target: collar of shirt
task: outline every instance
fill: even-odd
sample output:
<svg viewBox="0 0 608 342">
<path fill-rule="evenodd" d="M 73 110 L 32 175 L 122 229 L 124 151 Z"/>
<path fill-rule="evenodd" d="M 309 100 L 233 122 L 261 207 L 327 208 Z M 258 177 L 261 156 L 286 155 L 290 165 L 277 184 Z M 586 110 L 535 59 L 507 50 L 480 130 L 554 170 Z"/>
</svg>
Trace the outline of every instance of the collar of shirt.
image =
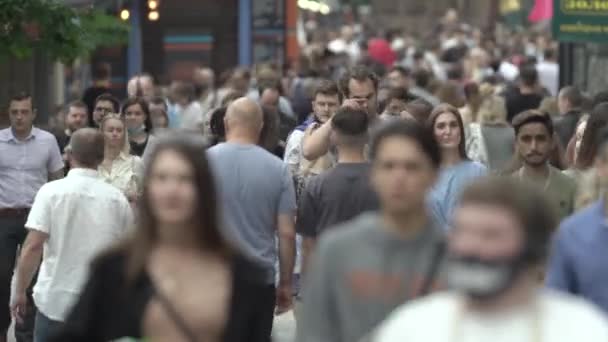
<svg viewBox="0 0 608 342">
<path fill-rule="evenodd" d="M 92 169 L 80 168 L 74 168 L 76 169 L 71 169 L 68 173 L 67 177 L 79 176 L 84 177 L 97 178 L 99 174 L 97 170 Z"/>
<path fill-rule="evenodd" d="M 20 141 L 15 136 L 12 127 L 11 127 L 1 130 L 0 131 L 0 141 L 11 142 L 11 141 L 16 143 L 16 142 Z M 27 141 L 35 138 L 39 131 L 39 129 L 35 127 L 32 127 L 30 134 L 27 138 L 22 141 Z"/>
</svg>

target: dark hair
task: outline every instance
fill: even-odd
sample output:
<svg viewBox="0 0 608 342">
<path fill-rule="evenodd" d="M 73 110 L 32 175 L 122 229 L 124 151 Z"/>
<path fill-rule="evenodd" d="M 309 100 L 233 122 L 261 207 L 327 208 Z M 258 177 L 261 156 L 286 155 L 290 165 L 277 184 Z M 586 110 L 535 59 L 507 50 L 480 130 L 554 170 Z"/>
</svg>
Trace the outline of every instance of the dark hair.
<svg viewBox="0 0 608 342">
<path fill-rule="evenodd" d="M 540 189 L 510 177 L 496 177 L 483 177 L 475 181 L 465 188 L 460 199 L 460 206 L 471 204 L 487 205 L 501 207 L 512 213 L 520 223 L 526 238 L 524 250 L 524 260 L 530 264 L 537 264 L 546 258 L 552 233 L 557 227 L 558 221 L 552 206 L 547 198 Z"/>
<path fill-rule="evenodd" d="M 521 67 L 520 68 L 520 78 L 522 83 L 527 86 L 531 87 L 536 85 L 538 81 L 538 73 L 535 67 L 535 66 L 526 64 Z"/>
<path fill-rule="evenodd" d="M 88 106 L 83 101 L 79 100 L 74 100 L 66 105 L 64 111 L 66 115 L 68 114 L 71 108 L 84 108 L 88 114 Z"/>
<path fill-rule="evenodd" d="M 432 104 L 425 100 L 420 98 L 414 100 L 407 103 L 405 107 L 406 111 L 413 115 L 420 124 L 424 124 L 427 120 L 433 109 Z"/>
<path fill-rule="evenodd" d="M 387 96 L 385 100 L 385 106 L 388 106 L 392 100 L 399 100 L 404 102 L 408 102 L 417 99 L 409 93 L 406 89 L 402 88 L 390 88 Z"/>
<path fill-rule="evenodd" d="M 349 84 L 351 79 L 361 82 L 364 82 L 368 80 L 372 82 L 374 88 L 374 92 L 377 93 L 379 80 L 375 73 L 372 72 L 368 67 L 361 65 L 357 65 L 352 68 L 346 72 L 339 82 L 339 87 L 340 91 L 345 99 L 350 98 L 350 93 Z"/>
<path fill-rule="evenodd" d="M 271 153 L 274 153 L 279 143 L 280 121 L 280 115 L 279 111 L 275 108 L 270 107 L 266 106 L 262 106 L 263 118 L 263 124 L 259 139 L 259 143 L 258 145 L 264 148 Z"/>
<path fill-rule="evenodd" d="M 412 74 L 411 73 L 410 69 L 407 68 L 402 66 L 393 66 L 389 71 L 389 73 L 396 72 L 397 72 L 403 77 L 408 77 Z"/>
<path fill-rule="evenodd" d="M 210 130 L 213 135 L 217 143 L 225 140 L 226 135 L 224 121 L 225 116 L 227 111 L 227 107 L 219 107 L 213 111 L 210 117 Z"/>
<path fill-rule="evenodd" d="M 314 89 L 313 94 L 313 100 L 316 100 L 317 95 L 320 94 L 327 96 L 337 96 L 340 103 L 342 100 L 342 95 L 339 90 L 336 82 L 329 80 L 324 79 L 318 82 L 318 83 Z"/>
<path fill-rule="evenodd" d="M 83 128 L 74 132 L 70 141 L 70 152 L 72 157 L 80 164 L 87 167 L 96 169 L 104 160 L 104 134 L 99 130 L 91 128 Z"/>
<path fill-rule="evenodd" d="M 108 63 L 104 62 L 100 62 L 95 64 L 94 68 L 92 70 L 92 78 L 95 80 L 104 80 L 110 78 L 111 74 L 111 65 Z"/>
<path fill-rule="evenodd" d="M 359 136 L 366 135 L 368 129 L 369 119 L 366 112 L 348 107 L 341 107 L 332 118 L 331 123 L 332 129 L 341 135 L 352 136 Z"/>
<path fill-rule="evenodd" d="M 24 91 L 22 91 L 20 92 L 15 93 L 10 97 L 9 102 L 9 107 L 12 102 L 19 102 L 32 99 L 32 96 L 28 93 Z M 33 102 L 32 104 L 32 110 L 33 108 Z"/>
<path fill-rule="evenodd" d="M 195 134 L 184 133 L 180 134 L 168 134 L 160 135 L 145 170 L 143 193 L 139 206 L 139 221 L 133 238 L 128 241 L 125 246 L 128 256 L 128 277 L 132 282 L 144 271 L 147 260 L 158 241 L 158 222 L 150 202 L 149 185 L 158 158 L 162 153 L 170 151 L 178 154 L 190 164 L 193 170 L 193 185 L 197 194 L 197 204 L 191 221 L 193 225 L 196 241 L 201 249 L 208 251 L 223 257 L 230 257 L 232 248 L 221 233 L 217 201 L 217 191 L 212 172 L 205 152 L 206 146 L 203 138 Z"/>
<path fill-rule="evenodd" d="M 108 101 L 112 103 L 114 110 L 115 114 L 119 112 L 120 108 L 119 100 L 115 97 L 112 95 L 108 93 L 103 93 L 96 98 L 94 103 L 94 107 L 101 101 Z"/>
<path fill-rule="evenodd" d="M 420 87 L 426 89 L 431 81 L 432 77 L 431 73 L 424 69 L 420 68 L 416 70 L 412 73 L 412 74 L 415 84 Z"/>
<path fill-rule="evenodd" d="M 546 48 L 544 51 L 544 59 L 547 60 L 551 60 L 555 58 L 556 57 L 556 53 L 555 49 L 551 48 Z"/>
<path fill-rule="evenodd" d="M 123 103 L 121 109 L 121 113 L 123 117 L 126 117 L 126 113 L 129 108 L 136 105 L 139 105 L 145 115 L 144 124 L 146 133 L 152 131 L 152 126 L 149 108 L 147 101 L 141 97 L 132 97 L 126 99 Z"/>
<path fill-rule="evenodd" d="M 553 123 L 551 117 L 547 114 L 538 110 L 527 110 L 518 114 L 513 118 L 512 123 L 516 136 L 518 135 L 521 128 L 526 125 L 532 123 L 540 123 L 544 125 L 547 130 L 549 137 L 553 137 L 554 129 Z"/>
<path fill-rule="evenodd" d="M 261 97 L 264 91 L 268 89 L 276 91 L 281 97 L 283 94 L 282 87 L 279 80 L 273 79 L 267 79 L 265 80 L 261 80 L 258 85 L 258 92 L 260 96 Z"/>
<path fill-rule="evenodd" d="M 458 149 L 460 157 L 464 160 L 468 160 L 468 157 L 466 153 L 465 138 L 465 130 L 463 121 L 461 116 L 457 108 L 451 105 L 443 103 L 439 105 L 434 108 L 427 120 L 426 125 L 432 134 L 434 140 L 434 127 L 437 119 L 441 114 L 448 113 L 452 114 L 456 119 L 459 127 L 460 133 L 460 140 Z"/>
<path fill-rule="evenodd" d="M 559 95 L 568 101 L 573 108 L 580 108 L 583 106 L 585 99 L 582 93 L 577 86 L 566 86 L 560 91 Z"/>
<path fill-rule="evenodd" d="M 590 168 L 593 164 L 598 150 L 597 140 L 599 135 L 603 128 L 608 127 L 608 103 L 601 103 L 593 109 L 589 118 L 582 138 L 577 160 L 576 163 L 576 169 L 583 170 Z"/>
<path fill-rule="evenodd" d="M 416 122 L 409 120 L 388 120 L 388 121 L 380 123 L 378 127 L 373 131 L 369 147 L 370 160 L 375 160 L 381 145 L 385 140 L 394 137 L 398 137 L 410 139 L 417 143 L 429 160 L 435 169 L 439 169 L 441 162 L 441 156 L 439 147 L 433 136 L 432 132 L 426 127 Z"/>
<path fill-rule="evenodd" d="M 463 87 L 465 97 L 467 100 L 471 100 L 474 96 L 479 96 L 480 94 L 480 89 L 478 84 L 474 82 L 469 82 L 465 84 L 464 89 Z"/>
<path fill-rule="evenodd" d="M 592 103 L 592 108 L 594 108 L 601 103 L 608 102 L 608 91 L 600 91 L 593 96 Z"/>
</svg>

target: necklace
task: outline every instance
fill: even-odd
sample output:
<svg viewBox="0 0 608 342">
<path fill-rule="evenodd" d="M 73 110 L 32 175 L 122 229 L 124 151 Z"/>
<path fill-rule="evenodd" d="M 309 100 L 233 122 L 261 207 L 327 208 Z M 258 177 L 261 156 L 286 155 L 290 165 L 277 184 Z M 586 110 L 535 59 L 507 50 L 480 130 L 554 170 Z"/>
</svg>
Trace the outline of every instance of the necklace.
<svg viewBox="0 0 608 342">
<path fill-rule="evenodd" d="M 546 192 L 551 182 L 551 181 L 553 174 L 553 170 L 550 166 L 549 168 L 549 174 L 546 179 L 543 188 L 542 187 L 543 192 Z M 518 172 L 518 177 L 520 181 L 522 181 L 526 180 L 526 178 L 524 174 L 524 167 L 522 167 Z"/>
<path fill-rule="evenodd" d="M 531 332 L 531 337 L 530 341 L 535 342 L 543 342 L 541 325 L 542 326 L 540 309 L 537 303 L 533 307 L 531 326 L 530 328 Z M 453 342 L 465 340 L 465 338 L 462 334 L 462 327 L 465 314 L 465 310 L 464 305 L 460 305 L 456 311 L 456 316 L 453 322 L 451 336 L 452 337 L 448 340 Z"/>
</svg>

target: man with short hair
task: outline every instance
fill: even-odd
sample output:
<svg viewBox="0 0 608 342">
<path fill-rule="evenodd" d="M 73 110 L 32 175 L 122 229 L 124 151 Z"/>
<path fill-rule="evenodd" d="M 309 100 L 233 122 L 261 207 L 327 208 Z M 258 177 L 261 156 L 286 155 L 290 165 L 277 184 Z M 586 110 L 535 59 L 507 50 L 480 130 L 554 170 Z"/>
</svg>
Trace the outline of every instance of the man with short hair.
<svg viewBox="0 0 608 342">
<path fill-rule="evenodd" d="M 6 332 L 10 324 L 10 316 L 8 305 L 11 291 L 10 286 L 18 247 L 23 243 L 26 233 L 24 224 L 37 192 L 46 182 L 64 177 L 63 162 L 57 141 L 52 134 L 37 128 L 33 124 L 36 114 L 32 104 L 32 97 L 24 92 L 11 98 L 8 110 L 11 127 L 0 131 L 0 341 L 6 341 Z"/>
<path fill-rule="evenodd" d="M 201 106 L 202 111 L 206 115 L 212 110 L 219 106 L 220 102 L 219 95 L 215 88 L 215 73 L 211 68 L 206 67 L 202 68 L 197 68 L 194 72 L 193 79 L 195 90 L 195 94 Z"/>
<path fill-rule="evenodd" d="M 55 136 L 59 145 L 60 150 L 63 156 L 65 147 L 69 145 L 72 134 L 77 130 L 88 126 L 88 120 L 89 114 L 87 110 L 87 105 L 83 102 L 78 100 L 70 103 L 66 106 L 65 123 L 65 130 L 61 132 L 57 132 Z"/>
<path fill-rule="evenodd" d="M 558 99 L 558 107 L 560 115 L 554 121 L 555 130 L 560 141 L 562 147 L 567 147 L 570 140 L 574 134 L 578 123 L 582 115 L 581 109 L 584 101 L 584 97 L 580 90 L 575 86 L 566 86 L 559 92 Z"/>
<path fill-rule="evenodd" d="M 31 282 L 36 270 L 40 266 L 33 297 L 37 310 L 34 341 L 45 341 L 56 332 L 78 298 L 87 278 L 89 264 L 98 253 L 122 239 L 128 231 L 132 223 L 131 207 L 122 193 L 99 177 L 97 169 L 104 157 L 104 138 L 102 133 L 92 128 L 85 128 L 73 133 L 69 157 L 72 168 L 66 178 L 42 186 L 37 194 L 25 226 L 29 231 L 21 252 L 17 270 L 15 296 L 11 307 L 16 321 L 22 321 L 26 308 L 26 289 Z"/>
<path fill-rule="evenodd" d="M 414 100 L 415 98 L 408 93 L 408 91 L 402 88 L 393 88 L 389 90 L 388 95 L 384 103 L 384 108 L 383 112 L 380 116 L 381 119 L 388 119 L 398 117 L 400 117 L 402 112 L 406 109 L 407 102 Z"/>
<path fill-rule="evenodd" d="M 369 145 L 371 164 L 370 176 L 372 187 L 379 196 L 380 212 L 363 214 L 352 220 L 330 229 L 320 238 L 307 269 L 304 281 L 302 310 L 298 318 L 298 342 L 343 342 L 358 341 L 367 334 L 395 308 L 405 302 L 425 294 L 441 282 L 435 275 L 440 271 L 443 231 L 431 221 L 426 204 L 427 194 L 436 180 L 441 158 L 439 148 L 430 131 L 416 123 L 402 120 L 393 120 L 379 124 L 380 128 L 373 136 Z"/>
<path fill-rule="evenodd" d="M 294 265 L 295 245 L 294 217 L 296 208 L 293 184 L 288 167 L 278 158 L 257 145 L 263 125 L 263 113 L 256 101 L 246 98 L 241 98 L 229 105 L 225 118 L 226 142 L 214 146 L 207 151 L 218 185 L 223 217 L 227 227 L 227 234 L 250 256 L 267 270 L 267 291 L 256 294 L 258 302 L 254 309 L 259 310 L 258 321 L 250 324 L 252 330 L 249 334 L 252 340 L 270 340 L 276 302 L 278 313 L 290 309 L 292 297 L 292 277 Z M 275 234 L 278 238 L 279 282 L 275 293 L 275 273 L 274 264 L 277 257 L 277 249 L 275 245 Z"/>
<path fill-rule="evenodd" d="M 378 109 L 377 97 L 378 89 L 378 78 L 370 69 L 364 66 L 355 66 L 347 72 L 339 82 L 339 88 L 344 100 L 341 106 L 346 106 L 365 111 L 368 115 L 370 119 L 370 125 L 374 125 L 378 118 L 377 108 Z M 303 157 L 309 160 L 314 160 L 326 154 L 330 150 L 331 118 L 317 129 L 303 141 Z"/>
<path fill-rule="evenodd" d="M 450 291 L 429 296 L 395 310 L 369 340 L 376 342 L 403 342 L 486 341 L 500 342 L 525 341 L 608 341 L 608 322 L 599 310 L 583 300 L 563 293 L 538 290 L 538 268 L 545 260 L 551 235 L 557 222 L 550 204 L 540 190 L 507 178 L 487 178 L 472 184 L 464 192 L 453 219 L 453 227 L 448 241 L 447 278 Z M 430 321 L 433 328 L 428 328 Z"/>
<path fill-rule="evenodd" d="M 519 83 L 515 87 L 508 89 L 505 95 L 505 99 L 507 108 L 507 119 L 510 123 L 516 115 L 524 111 L 538 108 L 544 96 L 541 92 L 538 82 L 538 73 L 533 65 L 525 65 L 520 68 L 519 77 Z"/>
<path fill-rule="evenodd" d="M 553 126 L 551 118 L 546 114 L 536 110 L 530 110 L 521 113 L 512 120 L 516 136 L 516 148 L 524 165 L 512 175 L 519 180 L 534 184 L 549 196 L 560 219 L 570 216 L 574 209 L 574 199 L 576 191 L 576 182 L 548 163 L 555 142 L 553 138 Z"/>
<path fill-rule="evenodd" d="M 120 104 L 117 98 L 108 93 L 104 93 L 95 99 L 94 108 L 90 115 L 89 125 L 93 128 L 99 128 L 102 121 L 105 116 L 110 113 L 120 113 Z"/>
<path fill-rule="evenodd" d="M 297 232 L 304 237 L 303 242 L 303 259 L 302 263 L 305 267 L 318 237 L 328 228 L 347 221 L 364 212 L 377 210 L 379 206 L 376 194 L 372 189 L 369 180 L 369 173 L 370 165 L 365 159 L 364 150 L 368 140 L 368 118 L 365 112 L 346 107 L 341 109 L 332 117 L 332 135 L 331 139 L 338 152 L 338 162 L 336 166 L 309 180 L 300 199 L 297 218 Z"/>
<path fill-rule="evenodd" d="M 597 186 L 603 195 L 601 199 L 581 210 L 562 222 L 555 236 L 548 268 L 546 280 L 547 286 L 582 297 L 592 302 L 602 309 L 604 313 L 608 313 L 608 275 L 604 270 L 606 266 L 608 237 L 607 233 L 608 223 L 608 129 L 604 128 L 600 133 L 596 142 L 598 150 L 595 160 L 595 171 L 598 182 Z"/>
</svg>

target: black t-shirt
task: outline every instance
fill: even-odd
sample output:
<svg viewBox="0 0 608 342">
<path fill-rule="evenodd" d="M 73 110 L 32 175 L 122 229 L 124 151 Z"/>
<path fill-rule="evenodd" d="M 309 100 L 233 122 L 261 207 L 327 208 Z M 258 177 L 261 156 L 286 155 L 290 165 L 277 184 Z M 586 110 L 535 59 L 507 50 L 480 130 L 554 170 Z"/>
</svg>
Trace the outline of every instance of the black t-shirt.
<svg viewBox="0 0 608 342">
<path fill-rule="evenodd" d="M 526 94 L 522 94 L 518 87 L 508 92 L 507 91 L 505 98 L 507 110 L 507 116 L 508 122 L 511 122 L 514 117 L 518 114 L 524 111 L 532 109 L 538 109 L 543 98 L 543 95 L 535 93 Z"/>
<path fill-rule="evenodd" d="M 370 167 L 368 163 L 339 163 L 334 168 L 324 172 L 317 176 L 310 179 L 300 198 L 297 221 L 297 230 L 302 236 L 315 237 L 321 234 L 327 228 L 351 219 L 364 212 L 378 210 L 379 206 L 377 197 L 370 185 L 369 175 Z"/>
<path fill-rule="evenodd" d="M 130 154 L 133 155 L 141 157 L 143 154 L 149 140 L 149 134 L 148 134 L 145 141 L 141 143 L 138 143 L 133 141 L 129 141 L 130 145 Z"/>
</svg>

